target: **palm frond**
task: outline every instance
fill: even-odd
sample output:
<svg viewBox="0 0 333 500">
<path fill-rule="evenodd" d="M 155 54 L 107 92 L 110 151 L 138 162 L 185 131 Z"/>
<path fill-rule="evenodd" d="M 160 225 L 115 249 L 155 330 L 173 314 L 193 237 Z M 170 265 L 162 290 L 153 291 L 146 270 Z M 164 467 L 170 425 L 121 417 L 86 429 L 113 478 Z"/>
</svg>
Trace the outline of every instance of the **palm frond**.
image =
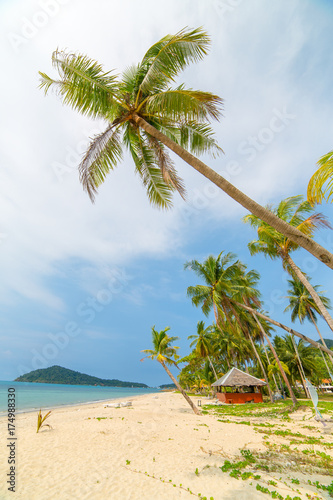
<svg viewBox="0 0 333 500">
<path fill-rule="evenodd" d="M 183 181 L 177 174 L 176 170 L 172 161 L 170 157 L 166 151 L 164 146 L 156 139 L 152 137 L 145 134 L 150 145 L 155 154 L 156 162 L 161 171 L 162 176 L 164 181 L 167 185 L 171 185 L 180 195 L 185 201 L 186 198 L 186 192 Z"/>
<path fill-rule="evenodd" d="M 137 94 L 138 88 L 140 82 L 139 80 L 140 72 L 139 74 L 140 65 L 136 64 L 129 67 L 123 72 L 120 86 L 121 92 L 125 94 L 129 94 L 134 101 Z"/>
<path fill-rule="evenodd" d="M 122 156 L 122 151 L 119 132 L 115 125 L 111 125 L 106 130 L 106 131 L 94 138 L 79 167 L 80 179 L 84 189 L 88 192 L 91 201 L 94 201 L 95 196 L 98 187 L 104 180 L 109 171 L 113 169 Z"/>
<path fill-rule="evenodd" d="M 220 153 L 223 153 L 223 151 L 218 145 L 213 136 L 214 134 L 211 128 L 208 124 L 203 124 L 192 121 L 190 121 L 181 125 L 180 130 L 180 145 L 184 148 L 188 150 L 193 154 L 197 154 L 208 153 L 215 159 Z"/>
<path fill-rule="evenodd" d="M 140 72 L 142 76 L 142 81 L 139 90 L 140 93 L 146 94 L 152 90 L 162 90 L 169 82 L 174 81 L 175 76 L 186 67 L 189 63 L 201 60 L 207 53 L 210 42 L 208 34 L 201 28 L 190 30 L 184 28 L 176 34 L 172 36 L 168 35 L 152 46 L 147 52 L 142 60 Z"/>
<path fill-rule="evenodd" d="M 41 77 L 40 88 L 44 88 L 46 94 L 53 85 L 63 99 L 63 102 L 82 113 L 94 118 L 100 116 L 112 121 L 119 113 L 120 102 L 117 96 L 119 87 L 117 76 L 110 73 L 112 72 L 104 72 L 102 66 L 95 61 L 84 55 L 69 53 L 56 50 L 52 56 L 52 63 L 57 70 L 60 76 L 60 80 L 53 80 L 44 73 L 40 73 Z"/>
<path fill-rule="evenodd" d="M 140 175 L 142 182 L 145 187 L 150 202 L 160 208 L 165 209 L 172 207 L 172 195 L 175 189 L 173 185 L 164 181 L 161 169 L 157 165 L 157 160 L 154 152 L 147 142 L 144 136 L 141 136 L 139 130 L 129 123 L 127 123 L 124 135 L 124 140 L 130 152 L 136 167 L 136 172 Z"/>
<path fill-rule="evenodd" d="M 296 196 L 289 197 L 281 201 L 278 206 L 273 212 L 275 212 L 278 217 L 286 221 L 291 219 L 295 212 L 297 208 L 302 203 L 303 197 L 302 195 L 294 195 Z"/>
<path fill-rule="evenodd" d="M 315 229 L 323 228 L 328 229 L 326 228 L 332 229 L 332 227 L 330 223 L 325 215 L 321 213 L 315 213 L 306 219 L 302 221 L 300 221 L 299 225 L 297 227 L 300 231 L 310 237 L 313 237 L 313 233 Z"/>
<path fill-rule="evenodd" d="M 149 118 L 150 115 L 157 116 L 165 116 L 174 121 L 197 121 L 201 122 L 211 117 L 218 120 L 220 113 L 220 108 L 222 104 L 222 99 L 215 95 L 208 92 L 197 91 L 185 88 L 181 85 L 175 89 L 169 89 L 163 92 L 157 93 L 146 98 L 142 104 L 144 114 Z"/>
<path fill-rule="evenodd" d="M 321 157 L 317 163 L 319 167 L 310 179 L 307 190 L 307 197 L 309 202 L 312 206 L 317 203 L 321 203 L 325 200 L 327 202 L 332 201 L 333 195 L 333 151 L 330 152 Z"/>
</svg>

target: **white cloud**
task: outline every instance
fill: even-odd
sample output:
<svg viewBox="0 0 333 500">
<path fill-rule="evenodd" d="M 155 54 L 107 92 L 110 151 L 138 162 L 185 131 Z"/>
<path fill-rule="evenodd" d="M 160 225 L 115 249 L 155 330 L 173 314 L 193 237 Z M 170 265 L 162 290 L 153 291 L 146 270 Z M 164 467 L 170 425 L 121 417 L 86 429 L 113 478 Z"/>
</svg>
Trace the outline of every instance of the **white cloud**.
<svg viewBox="0 0 333 500">
<path fill-rule="evenodd" d="M 0 233 L 6 236 L 0 240 L 0 296 L 3 301 L 11 301 L 17 292 L 32 300 L 41 301 L 51 307 L 62 309 L 66 305 L 48 288 L 46 279 L 58 276 L 60 262 L 70 262 L 74 257 L 90 263 L 77 278 L 81 287 L 90 293 L 99 288 L 99 267 L 121 265 L 141 255 L 161 256 L 179 251 L 186 237 L 204 212 L 215 218 L 237 219 L 244 211 L 227 197 L 212 190 L 208 181 L 177 160 L 177 165 L 188 186 L 189 206 L 176 198 L 174 210 L 165 214 L 151 208 L 127 157 L 117 171 L 110 174 L 93 207 L 82 191 L 75 171 L 67 170 L 60 181 L 55 171 L 56 163 L 67 165 L 71 170 L 76 161 L 70 154 L 77 153 L 86 137 L 97 125 L 63 106 L 55 96 L 44 97 L 38 88 L 37 70 L 52 73 L 50 61 L 52 51 L 57 47 L 81 51 L 103 62 L 107 69 L 117 68 L 121 70 L 142 57 L 145 50 L 160 37 L 188 25 L 197 26 L 204 22 L 213 39 L 212 53 L 202 64 L 187 71 L 183 78 L 189 86 L 212 90 L 226 98 L 225 117 L 216 128 L 219 141 L 227 156 L 209 163 L 219 171 L 233 171 L 230 162 L 235 161 L 242 167 L 240 173 L 230 176 L 236 185 L 262 203 L 285 194 L 287 185 L 297 190 L 304 170 L 309 173 L 316 156 L 325 152 L 332 135 L 332 125 L 323 120 L 327 111 L 321 95 L 308 95 L 308 80 L 318 77 L 310 72 L 316 61 L 316 48 L 324 47 L 325 42 L 317 38 L 304 71 L 307 80 L 295 79 L 292 73 L 293 65 L 303 63 L 302 50 L 315 31 L 320 12 L 310 2 L 282 3 L 268 10 L 264 1 L 240 2 L 238 7 L 222 14 L 222 1 L 203 5 L 201 1 L 157 3 L 149 0 L 137 4 L 128 0 L 121 3 L 102 1 L 96 7 L 86 0 L 58 2 L 60 10 L 15 49 L 9 33 L 24 34 L 46 4 L 41 2 L 24 2 L 6 3 L 2 18 L 8 43 L 3 54 L 7 77 L 1 80 L 3 101 L 1 140 Z M 258 152 L 253 161 L 240 151 L 240 144 L 268 127 L 275 110 L 285 108 L 297 117 Z M 314 128 L 319 129 L 316 144 L 312 144 Z"/>
</svg>

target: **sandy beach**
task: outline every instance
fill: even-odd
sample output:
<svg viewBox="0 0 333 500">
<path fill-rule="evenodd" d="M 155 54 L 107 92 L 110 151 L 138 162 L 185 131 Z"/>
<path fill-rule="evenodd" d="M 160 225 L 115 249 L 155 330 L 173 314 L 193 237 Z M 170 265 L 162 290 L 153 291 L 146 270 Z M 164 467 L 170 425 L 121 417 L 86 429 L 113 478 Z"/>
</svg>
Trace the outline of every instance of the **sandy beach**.
<svg viewBox="0 0 333 500">
<path fill-rule="evenodd" d="M 257 482 L 266 487 L 270 480 L 277 484 L 269 490 L 275 490 L 284 498 L 330 498 L 328 492 L 319 491 L 313 486 L 296 485 L 287 481 L 288 472 L 267 473 L 260 471 L 261 481 L 236 479 L 220 469 L 226 460 L 239 459 L 241 449 L 256 451 L 265 451 L 264 434 L 257 432 L 253 426 L 219 422 L 217 417 L 212 415 L 195 416 L 181 395 L 173 393 L 158 393 L 129 398 L 132 403 L 131 407 L 115 408 L 105 407 L 106 403 L 98 403 L 81 406 L 55 409 L 48 420 L 53 429 L 44 428 L 36 434 L 36 412 L 17 415 L 16 425 L 17 431 L 16 451 L 17 455 L 16 492 L 7 491 L 6 476 L 8 471 L 7 418 L 0 419 L 1 448 L 0 452 L 1 474 L 0 499 L 53 500 L 158 499 L 198 498 L 199 494 L 208 499 L 223 499 L 252 500 L 272 497 L 256 489 Z M 293 472 L 291 476 L 328 485 L 332 479 L 328 476 L 312 475 Z M 283 428 L 298 431 L 305 415 L 304 411 L 295 413 L 291 422 L 283 424 Z M 321 424 L 313 419 L 309 413 L 307 422 L 312 428 L 306 434 L 319 436 Z M 333 434 L 327 434 L 324 441 L 333 443 Z M 332 448 L 325 453 L 332 455 Z"/>
</svg>

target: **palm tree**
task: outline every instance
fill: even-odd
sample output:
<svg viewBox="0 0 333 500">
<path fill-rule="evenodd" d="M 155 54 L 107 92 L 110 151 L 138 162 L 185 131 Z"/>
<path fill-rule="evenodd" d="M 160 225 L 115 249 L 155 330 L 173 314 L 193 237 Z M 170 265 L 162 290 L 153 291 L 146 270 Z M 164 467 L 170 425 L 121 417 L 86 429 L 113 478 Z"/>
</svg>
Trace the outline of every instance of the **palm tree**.
<svg viewBox="0 0 333 500">
<path fill-rule="evenodd" d="M 199 356 L 203 358 L 207 358 L 209 362 L 215 377 L 217 381 L 218 378 L 213 364 L 211 360 L 210 355 L 213 351 L 212 344 L 212 327 L 211 325 L 205 328 L 205 324 L 202 320 L 197 323 L 197 334 L 189 336 L 187 340 L 194 339 L 189 346 L 191 347 L 195 346 L 195 349 Z"/>
<path fill-rule="evenodd" d="M 253 339 L 258 339 L 263 340 L 263 335 L 261 330 L 248 312 L 236 306 L 237 314 L 234 308 L 236 316 L 239 320 L 239 324 L 243 331 L 245 336 L 250 342 L 266 382 L 270 400 L 273 404 L 273 395 L 269 383 L 267 374 Z M 256 307 L 260 305 L 259 296 L 260 298 L 260 293 L 257 288 L 260 275 L 256 271 L 252 270 L 245 272 L 246 268 L 243 264 L 243 266 L 239 266 L 240 280 L 238 292 L 233 298 L 235 300 L 239 300 L 249 305 L 252 304 Z M 271 327 L 266 324 L 266 329 L 264 330 L 266 334 Z"/>
<path fill-rule="evenodd" d="M 267 257 L 272 259 L 281 258 L 284 267 L 293 277 L 297 277 L 304 285 L 311 295 L 318 309 L 333 332 L 333 320 L 317 293 L 301 270 L 297 266 L 290 256 L 291 252 L 296 250 L 300 247 L 289 239 L 285 237 L 267 224 L 254 215 L 248 215 L 244 217 L 244 221 L 250 223 L 251 226 L 256 228 L 258 233 L 258 240 L 253 240 L 248 245 L 251 255 L 262 253 Z M 281 219 L 288 221 L 289 224 L 295 226 L 302 232 L 310 237 L 313 237 L 314 230 L 320 227 L 331 227 L 322 214 L 318 213 L 313 213 L 313 209 L 308 201 L 303 201 L 303 196 L 293 196 L 282 201 L 274 211 Z"/>
<path fill-rule="evenodd" d="M 201 264 L 196 260 L 185 263 L 184 268 L 193 270 L 205 283 L 204 285 L 191 286 L 187 288 L 187 294 L 191 299 L 193 305 L 198 306 L 200 305 L 203 312 L 207 317 L 213 307 L 216 325 L 221 329 L 221 325 L 224 325 L 229 318 L 226 306 L 230 306 L 230 302 L 228 298 L 234 292 L 239 274 L 239 263 L 234 254 L 230 252 L 226 254 L 222 251 L 216 259 L 212 254 Z"/>
<path fill-rule="evenodd" d="M 332 202 L 333 192 L 333 151 L 330 152 L 321 157 L 318 161 L 317 164 L 319 168 L 317 169 L 310 179 L 307 190 L 307 198 L 309 202 L 312 206 L 316 203 L 322 203 L 322 201 Z"/>
<path fill-rule="evenodd" d="M 260 318 L 292 334 L 302 339 L 315 347 L 321 351 L 328 354 L 328 355 L 332 354 L 329 348 L 326 347 L 308 337 L 301 333 L 296 331 L 285 325 L 271 318 L 254 308 L 240 303 L 235 303 L 240 307 L 252 313 L 257 319 Z"/>
<path fill-rule="evenodd" d="M 167 333 L 170 329 L 170 326 L 159 332 L 153 326 L 152 329 L 152 340 L 153 348 L 140 351 L 146 354 L 148 358 L 157 360 L 163 367 L 176 386 L 193 410 L 196 415 L 201 415 L 200 410 L 195 405 L 172 374 L 167 365 L 178 365 L 175 361 L 178 357 L 177 352 L 178 347 L 170 345 L 175 341 L 178 340 L 178 337 L 169 337 Z"/>
<path fill-rule="evenodd" d="M 218 379 L 215 372 L 212 371 L 211 368 L 209 361 L 207 361 L 204 366 L 201 377 L 201 384 L 203 384 L 208 390 L 208 392 L 211 392 L 211 387 L 213 382 Z"/>
<path fill-rule="evenodd" d="M 306 288 L 299 280 L 296 279 L 292 280 L 287 280 L 291 288 L 286 292 L 290 295 L 286 297 L 289 301 L 289 305 L 285 308 L 285 312 L 291 310 L 291 319 L 293 323 L 297 318 L 302 324 L 306 318 L 311 321 L 314 325 L 321 340 L 323 345 L 327 347 L 324 339 L 317 325 L 317 318 L 316 313 L 320 313 L 319 309 Z M 320 298 L 321 301 L 326 308 L 331 308 L 330 299 L 322 294 L 319 290 L 320 286 L 315 284 L 313 287 Z M 332 365 L 333 365 L 333 358 L 329 354 Z M 327 367 L 329 374 L 331 373 Z M 324 355 L 323 356 L 326 364 L 326 362 Z"/>
<path fill-rule="evenodd" d="M 245 274 L 246 266 L 237 260 L 235 255 L 231 253 L 224 255 L 222 251 L 217 258 L 210 256 L 201 264 L 195 260 L 185 264 L 185 268 L 190 268 L 195 271 L 198 276 L 204 279 L 206 285 L 199 285 L 188 287 L 187 293 L 192 299 L 192 303 L 196 306 L 201 305 L 204 312 L 207 316 L 213 306 L 216 322 L 221 331 L 222 337 L 229 331 L 231 335 L 232 340 L 226 343 L 228 351 L 232 352 L 232 361 L 235 365 L 236 359 L 243 355 L 246 344 L 244 337 L 237 344 L 237 336 L 239 339 L 239 333 L 235 326 L 238 322 L 239 329 L 243 332 L 243 327 L 235 306 L 238 300 L 242 300 L 246 297 L 251 297 L 252 303 L 259 305 L 258 298 L 260 294 L 255 285 L 259 278 L 259 274 L 253 271 Z M 285 373 L 284 378 L 289 390 L 294 404 L 298 403 L 297 402 Z M 272 351 L 278 363 L 279 361 L 273 346 L 272 346 L 267 335 L 263 330 L 263 334 L 269 344 Z M 220 324 L 224 316 L 228 322 L 222 321 L 223 325 Z M 228 356 L 228 364 L 230 364 L 230 357 Z M 281 371 L 283 375 L 282 366 Z"/>
<path fill-rule="evenodd" d="M 274 342 L 276 350 L 280 358 L 288 367 L 292 378 L 294 382 L 298 379 L 301 379 L 305 394 L 308 395 L 305 378 L 310 378 L 312 374 L 316 371 L 316 365 L 314 357 L 314 351 L 313 347 L 305 345 L 304 341 L 301 338 L 296 345 L 293 336 L 288 334 L 283 337 L 275 336 Z"/>
<path fill-rule="evenodd" d="M 268 377 L 261 358 L 257 348 L 255 344 L 254 339 L 261 339 L 262 335 L 261 331 L 258 326 L 253 320 L 251 316 L 247 311 L 243 310 L 239 310 L 238 314 L 241 322 L 242 328 L 246 338 L 250 341 L 252 348 L 266 382 L 270 400 L 273 404 L 273 395 L 269 383 Z"/>
<path fill-rule="evenodd" d="M 280 374 L 281 373 L 281 366 L 282 368 L 284 373 L 290 374 L 288 367 L 284 362 L 280 361 L 279 365 L 275 359 L 267 368 L 268 372 L 268 376 L 273 378 L 276 374 L 278 376 L 280 384 L 280 390 L 283 395 L 284 391 L 282 382 Z"/>
<path fill-rule="evenodd" d="M 209 119 L 219 119 L 223 99 L 211 93 L 188 89 L 181 85 L 171 89 L 177 75 L 190 63 L 199 61 L 206 55 L 210 42 L 208 35 L 202 28 L 194 29 L 184 29 L 174 35 L 167 35 L 148 50 L 140 63 L 127 69 L 120 78 L 110 72 L 105 72 L 100 64 L 84 55 L 55 51 L 52 57 L 52 62 L 59 74 L 59 79 L 53 79 L 41 72 L 41 87 L 47 93 L 52 86 L 57 90 L 64 102 L 79 112 L 90 117 L 104 119 L 107 124 L 106 131 L 94 138 L 79 167 L 81 182 L 92 200 L 106 176 L 117 164 L 122 156 L 122 140 L 134 160 L 135 168 L 146 188 L 149 199 L 153 204 L 166 208 L 172 204 L 172 192 L 176 190 L 184 196 L 184 187 L 176 172 L 165 146 L 220 188 L 249 211 L 299 245 L 306 249 L 333 270 L 333 255 L 297 229 L 279 218 L 271 211 L 259 205 L 193 155 L 204 153 L 220 154 L 221 150 L 215 141 Z"/>
</svg>

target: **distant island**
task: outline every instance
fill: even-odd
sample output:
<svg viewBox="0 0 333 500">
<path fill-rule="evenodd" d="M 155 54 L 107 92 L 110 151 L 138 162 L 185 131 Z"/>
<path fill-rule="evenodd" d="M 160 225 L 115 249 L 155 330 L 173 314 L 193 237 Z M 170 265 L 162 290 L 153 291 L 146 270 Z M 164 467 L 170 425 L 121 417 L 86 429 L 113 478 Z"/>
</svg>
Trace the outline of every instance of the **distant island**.
<svg viewBox="0 0 333 500">
<path fill-rule="evenodd" d="M 45 369 L 34 370 L 15 379 L 16 382 L 29 382 L 42 383 L 57 384 L 80 385 L 102 386 L 111 387 L 124 387 L 147 388 L 149 387 L 145 384 L 132 382 L 125 382 L 115 379 L 103 379 L 78 372 L 55 365 Z"/>
<path fill-rule="evenodd" d="M 170 384 L 164 384 L 159 386 L 160 389 L 176 389 L 176 385 L 172 383 Z"/>
<path fill-rule="evenodd" d="M 333 340 L 331 339 L 324 339 L 325 342 L 328 348 L 331 349 L 333 348 Z M 322 344 L 322 341 L 320 340 L 316 341 L 321 344 Z"/>
</svg>

